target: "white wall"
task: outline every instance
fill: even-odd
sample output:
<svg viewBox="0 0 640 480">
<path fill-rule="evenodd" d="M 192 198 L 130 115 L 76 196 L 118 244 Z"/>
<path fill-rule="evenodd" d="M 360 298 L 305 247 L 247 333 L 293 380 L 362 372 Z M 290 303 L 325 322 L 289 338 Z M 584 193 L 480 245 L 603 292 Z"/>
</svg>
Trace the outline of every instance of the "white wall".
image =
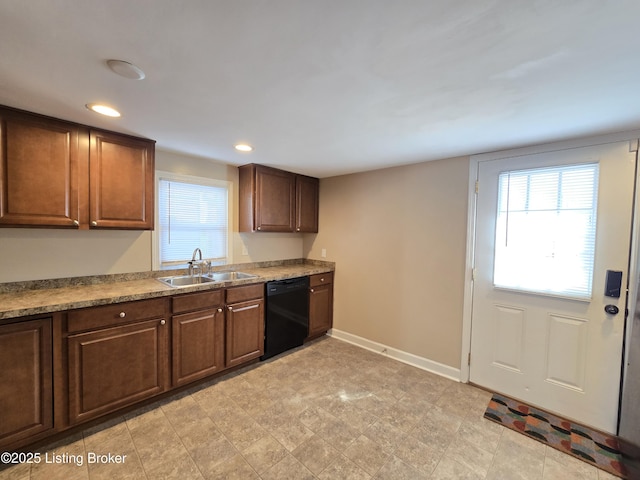
<svg viewBox="0 0 640 480">
<path fill-rule="evenodd" d="M 322 249 L 326 249 L 326 260 L 336 262 L 334 301 L 334 328 L 456 369 L 460 367 L 464 289 L 469 159 L 463 157 L 324 179 L 320 182 L 320 205 L 319 234 L 305 236 L 305 255 L 314 259 L 322 259 Z"/>
<path fill-rule="evenodd" d="M 147 271 L 151 269 L 151 232 L 129 231 L 105 231 L 2 228 L 0 232 L 0 282 L 7 282 L 78 276 Z"/>
</svg>

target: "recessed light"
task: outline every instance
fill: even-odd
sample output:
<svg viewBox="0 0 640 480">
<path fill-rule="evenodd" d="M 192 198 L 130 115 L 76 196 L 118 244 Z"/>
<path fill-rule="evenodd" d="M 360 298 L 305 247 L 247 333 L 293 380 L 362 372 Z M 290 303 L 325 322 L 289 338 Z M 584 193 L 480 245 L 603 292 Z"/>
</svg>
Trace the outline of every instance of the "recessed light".
<svg viewBox="0 0 640 480">
<path fill-rule="evenodd" d="M 85 105 L 87 109 L 95 112 L 100 114 L 112 117 L 119 117 L 122 115 L 118 111 L 113 108 L 103 104 L 91 103 Z"/>
<path fill-rule="evenodd" d="M 251 152 L 253 149 L 253 147 L 247 144 L 236 144 L 235 147 L 236 150 L 243 152 Z"/>
<path fill-rule="evenodd" d="M 124 61 L 120 60 L 111 59 L 106 62 L 109 68 L 115 73 L 123 77 L 130 79 L 136 80 L 140 80 L 145 78 L 145 73 L 137 66 L 129 62 Z"/>
</svg>

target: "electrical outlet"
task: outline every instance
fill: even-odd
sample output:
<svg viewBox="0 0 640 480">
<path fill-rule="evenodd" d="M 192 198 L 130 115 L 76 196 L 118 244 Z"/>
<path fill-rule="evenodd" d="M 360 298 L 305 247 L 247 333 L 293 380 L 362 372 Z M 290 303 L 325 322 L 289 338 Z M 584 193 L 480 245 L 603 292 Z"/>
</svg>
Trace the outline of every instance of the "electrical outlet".
<svg viewBox="0 0 640 480">
<path fill-rule="evenodd" d="M 322 258 L 326 258 L 327 254 L 326 249 L 324 248 L 322 249 L 321 250 L 321 256 Z"/>
</svg>

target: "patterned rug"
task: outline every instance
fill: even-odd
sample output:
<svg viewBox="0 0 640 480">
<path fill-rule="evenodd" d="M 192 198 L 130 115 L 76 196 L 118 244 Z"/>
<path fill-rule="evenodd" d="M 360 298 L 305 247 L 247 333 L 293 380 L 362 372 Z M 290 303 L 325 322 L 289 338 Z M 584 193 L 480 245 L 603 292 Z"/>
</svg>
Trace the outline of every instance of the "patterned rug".
<svg viewBox="0 0 640 480">
<path fill-rule="evenodd" d="M 572 455 L 614 475 L 625 478 L 625 468 L 621 462 L 622 456 L 619 450 L 616 437 L 602 433 L 555 416 L 543 411 L 495 393 L 490 401 L 484 416 L 488 419 L 531 437 L 561 451 Z"/>
</svg>

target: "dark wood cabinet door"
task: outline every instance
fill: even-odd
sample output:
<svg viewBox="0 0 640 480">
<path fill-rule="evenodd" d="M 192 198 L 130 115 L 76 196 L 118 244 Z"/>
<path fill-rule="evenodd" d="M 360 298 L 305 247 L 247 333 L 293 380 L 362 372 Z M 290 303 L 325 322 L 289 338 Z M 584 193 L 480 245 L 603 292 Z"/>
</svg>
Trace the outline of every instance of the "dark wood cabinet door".
<svg viewBox="0 0 640 480">
<path fill-rule="evenodd" d="M 80 219 L 79 204 L 79 166 L 81 162 L 87 163 L 88 153 L 86 142 L 81 142 L 86 136 L 86 130 L 82 130 L 84 137 L 80 135 L 81 129 L 78 125 L 29 114 L 0 109 L 0 225 L 11 226 L 42 226 L 78 228 Z"/>
<path fill-rule="evenodd" d="M 296 175 L 296 232 L 318 233 L 319 191 L 319 179 L 300 175 Z"/>
<path fill-rule="evenodd" d="M 67 342 L 68 353 L 69 411 L 69 420 L 71 424 L 76 424 L 153 396 L 167 389 L 166 372 L 168 361 L 167 343 L 168 335 L 164 319 L 157 318 L 141 322 L 97 330 L 69 336 Z"/>
<path fill-rule="evenodd" d="M 226 367 L 232 367 L 259 357 L 264 353 L 264 303 L 263 299 L 258 299 L 228 305 L 226 315 Z"/>
<path fill-rule="evenodd" d="M 309 304 L 310 308 L 309 317 L 309 337 L 324 333 L 332 328 L 332 315 L 333 293 L 333 285 L 329 284 L 310 288 Z"/>
<path fill-rule="evenodd" d="M 256 164 L 249 164 L 239 167 L 239 232 L 309 232 L 318 233 L 319 179 Z"/>
<path fill-rule="evenodd" d="M 0 445 L 7 445 L 53 429 L 52 372 L 52 341 L 51 318 L 42 319 L 0 326 Z"/>
<path fill-rule="evenodd" d="M 256 190 L 255 217 L 255 229 L 264 232 L 293 232 L 295 219 L 294 215 L 295 201 L 295 175 L 291 173 L 257 165 L 255 186 Z"/>
<path fill-rule="evenodd" d="M 323 334 L 333 327 L 333 272 L 310 275 L 309 315 L 309 332 L 308 339 Z"/>
<path fill-rule="evenodd" d="M 225 358 L 224 353 L 224 309 L 220 307 L 172 316 L 172 336 L 173 360 L 172 377 L 174 386 L 182 385 L 207 376 L 224 369 Z"/>
<path fill-rule="evenodd" d="M 130 137 L 107 132 L 92 130 L 90 134 L 90 193 L 89 224 L 91 228 L 114 228 L 121 229 L 152 230 L 154 225 L 154 141 Z"/>
</svg>

